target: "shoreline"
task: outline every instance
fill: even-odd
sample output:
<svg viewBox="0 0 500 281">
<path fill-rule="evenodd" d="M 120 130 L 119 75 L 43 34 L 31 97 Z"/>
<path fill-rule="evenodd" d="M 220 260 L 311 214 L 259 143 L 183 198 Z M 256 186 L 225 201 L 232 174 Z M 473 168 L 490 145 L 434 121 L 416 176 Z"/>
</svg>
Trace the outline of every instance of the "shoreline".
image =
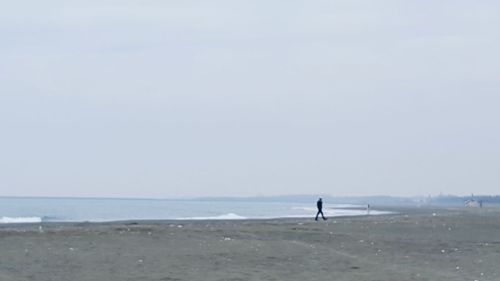
<svg viewBox="0 0 500 281">
<path fill-rule="evenodd" d="M 84 220 L 61 220 L 45 219 L 45 216 L 32 216 L 18 217 L 6 216 L 0 217 L 0 225 L 30 224 L 61 223 L 108 223 L 126 221 L 209 221 L 213 220 L 217 221 L 224 220 L 233 221 L 256 220 L 294 219 L 306 219 L 315 216 L 315 211 L 308 214 L 303 214 L 271 216 L 243 216 L 233 213 L 228 213 L 220 215 L 210 216 L 174 217 L 176 218 L 140 218 L 106 219 Z M 344 207 L 340 208 L 330 207 L 326 207 L 324 210 L 325 216 L 333 218 L 347 217 L 372 216 L 387 215 L 395 212 L 383 210 L 379 208 L 369 210 L 357 207 Z"/>
<path fill-rule="evenodd" d="M 324 221 L 314 221 L 314 219 L 232 220 L 181 221 L 177 220 L 133 220 L 98 223 L 62 223 L 20 224 L 0 225 L 0 280 L 10 280 L 37 281 L 41 280 L 62 281 L 71 280 L 75 281 L 106 280 L 112 281 L 133 280 L 159 281 L 172 280 L 320 280 L 398 281 L 402 280 L 421 281 L 500 280 L 500 231 L 500 208 L 467 209 L 463 208 L 415 208 L 393 207 L 398 214 L 334 218 Z"/>
<path fill-rule="evenodd" d="M 307 220 L 311 219 L 314 220 L 315 215 L 307 216 L 292 216 L 274 217 L 270 217 L 254 218 L 250 217 L 229 219 L 207 218 L 195 218 L 161 219 L 128 219 L 120 220 L 86 221 L 50 221 L 28 222 L 0 223 L 0 228 L 3 226 L 41 225 L 66 224 L 109 224 L 132 223 L 156 223 L 160 224 L 164 223 L 183 222 L 210 222 L 214 221 L 231 222 L 258 221 L 270 221 L 293 220 Z M 327 219 L 334 219 L 351 218 L 375 216 L 388 216 L 397 214 L 396 212 L 388 211 L 372 210 L 378 213 L 370 214 L 361 214 L 328 216 Z"/>
<path fill-rule="evenodd" d="M 180 222 L 236 222 L 254 221 L 261 222 L 271 221 L 302 220 L 307 221 L 311 219 L 314 221 L 315 213 L 309 216 L 295 215 L 276 217 L 247 217 L 224 219 L 226 218 L 200 218 L 196 217 L 190 218 L 170 218 L 164 219 L 160 218 L 146 219 L 129 219 L 107 220 L 94 220 L 72 221 L 50 221 L 28 222 L 16 222 L 0 223 L 0 228 L 7 227 L 38 225 L 78 225 L 82 224 L 86 225 L 121 224 L 146 224 L 150 223 L 157 224 L 164 224 Z M 384 206 L 376 206 L 377 209 L 371 209 L 369 214 L 361 214 L 343 215 L 327 216 L 328 219 L 336 219 L 374 217 L 393 216 L 403 215 L 406 211 L 413 214 L 424 213 L 428 213 L 431 211 L 440 212 L 438 211 L 451 212 L 496 212 L 500 212 L 500 205 L 492 205 L 482 208 L 468 208 L 458 205 L 433 205 L 413 206 L 388 205 Z M 351 210 L 351 208 L 324 208 L 330 210 Z"/>
</svg>

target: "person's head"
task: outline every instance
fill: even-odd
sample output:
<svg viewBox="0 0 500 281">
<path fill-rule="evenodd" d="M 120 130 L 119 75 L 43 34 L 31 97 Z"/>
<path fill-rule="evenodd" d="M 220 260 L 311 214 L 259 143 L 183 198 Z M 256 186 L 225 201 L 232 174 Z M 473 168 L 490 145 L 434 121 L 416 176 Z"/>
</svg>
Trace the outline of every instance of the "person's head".
<svg viewBox="0 0 500 281">
<path fill-rule="evenodd" d="M 320 197 L 318 201 L 322 201 L 322 197 L 321 199 Z"/>
</svg>

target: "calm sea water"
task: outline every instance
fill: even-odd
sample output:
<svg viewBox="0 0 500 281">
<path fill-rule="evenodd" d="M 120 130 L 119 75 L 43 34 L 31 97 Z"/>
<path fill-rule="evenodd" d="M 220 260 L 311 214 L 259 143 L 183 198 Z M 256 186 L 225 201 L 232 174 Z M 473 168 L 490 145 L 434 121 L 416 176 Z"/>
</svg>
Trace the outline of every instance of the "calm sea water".
<svg viewBox="0 0 500 281">
<path fill-rule="evenodd" d="M 316 213 L 315 202 L 308 204 L 296 203 L 252 202 L 178 200 L 128 199 L 97 199 L 53 198 L 0 198 L 0 223 L 55 222 L 81 222 L 86 221 L 95 222 L 129 220 L 182 219 L 200 220 L 223 219 L 260 219 L 298 217 L 314 217 Z M 325 215 L 330 217 L 339 216 L 367 215 L 367 211 L 364 206 L 344 205 L 331 205 L 325 204 L 324 209 Z M 384 214 L 385 212 L 371 210 L 370 215 Z"/>
</svg>

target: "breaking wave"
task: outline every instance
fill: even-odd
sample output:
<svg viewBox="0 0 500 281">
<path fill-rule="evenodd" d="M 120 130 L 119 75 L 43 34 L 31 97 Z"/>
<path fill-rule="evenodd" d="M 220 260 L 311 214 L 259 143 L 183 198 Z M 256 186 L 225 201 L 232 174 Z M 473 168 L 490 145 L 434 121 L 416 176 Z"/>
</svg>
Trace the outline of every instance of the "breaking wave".
<svg viewBox="0 0 500 281">
<path fill-rule="evenodd" d="M 42 222 L 42 218 L 40 217 L 0 217 L 0 223 L 7 224 L 13 223 L 11 224 L 18 223 L 40 223 Z"/>
<path fill-rule="evenodd" d="M 246 217 L 240 216 L 236 214 L 232 213 L 228 213 L 226 214 L 217 216 L 203 217 L 193 217 L 177 218 L 177 220 L 243 220 L 248 218 Z"/>
</svg>

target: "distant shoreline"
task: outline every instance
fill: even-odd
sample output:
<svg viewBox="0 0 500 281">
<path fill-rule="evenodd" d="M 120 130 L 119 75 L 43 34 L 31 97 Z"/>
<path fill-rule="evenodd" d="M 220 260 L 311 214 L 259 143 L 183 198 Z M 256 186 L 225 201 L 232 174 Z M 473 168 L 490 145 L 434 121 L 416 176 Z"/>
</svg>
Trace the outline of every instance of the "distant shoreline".
<svg viewBox="0 0 500 281">
<path fill-rule="evenodd" d="M 318 195 L 306 194 L 302 195 L 257 196 L 225 197 L 216 196 L 210 197 L 181 197 L 177 198 L 169 197 L 162 198 L 146 197 L 105 197 L 53 196 L 0 196 L 0 199 L 24 199 L 65 200 L 122 200 L 127 201 L 131 200 L 136 201 L 180 201 L 203 202 L 207 201 L 220 202 L 254 202 L 299 203 L 314 202 L 319 197 L 323 197 L 325 201 L 330 203 L 361 204 L 371 204 L 403 206 L 422 205 L 426 204 L 431 205 L 459 205 L 470 199 L 481 200 L 487 204 L 500 204 L 500 195 L 476 195 L 472 196 L 452 195 L 416 196 L 397 196 L 383 195 L 361 196 L 348 196 Z"/>
</svg>

